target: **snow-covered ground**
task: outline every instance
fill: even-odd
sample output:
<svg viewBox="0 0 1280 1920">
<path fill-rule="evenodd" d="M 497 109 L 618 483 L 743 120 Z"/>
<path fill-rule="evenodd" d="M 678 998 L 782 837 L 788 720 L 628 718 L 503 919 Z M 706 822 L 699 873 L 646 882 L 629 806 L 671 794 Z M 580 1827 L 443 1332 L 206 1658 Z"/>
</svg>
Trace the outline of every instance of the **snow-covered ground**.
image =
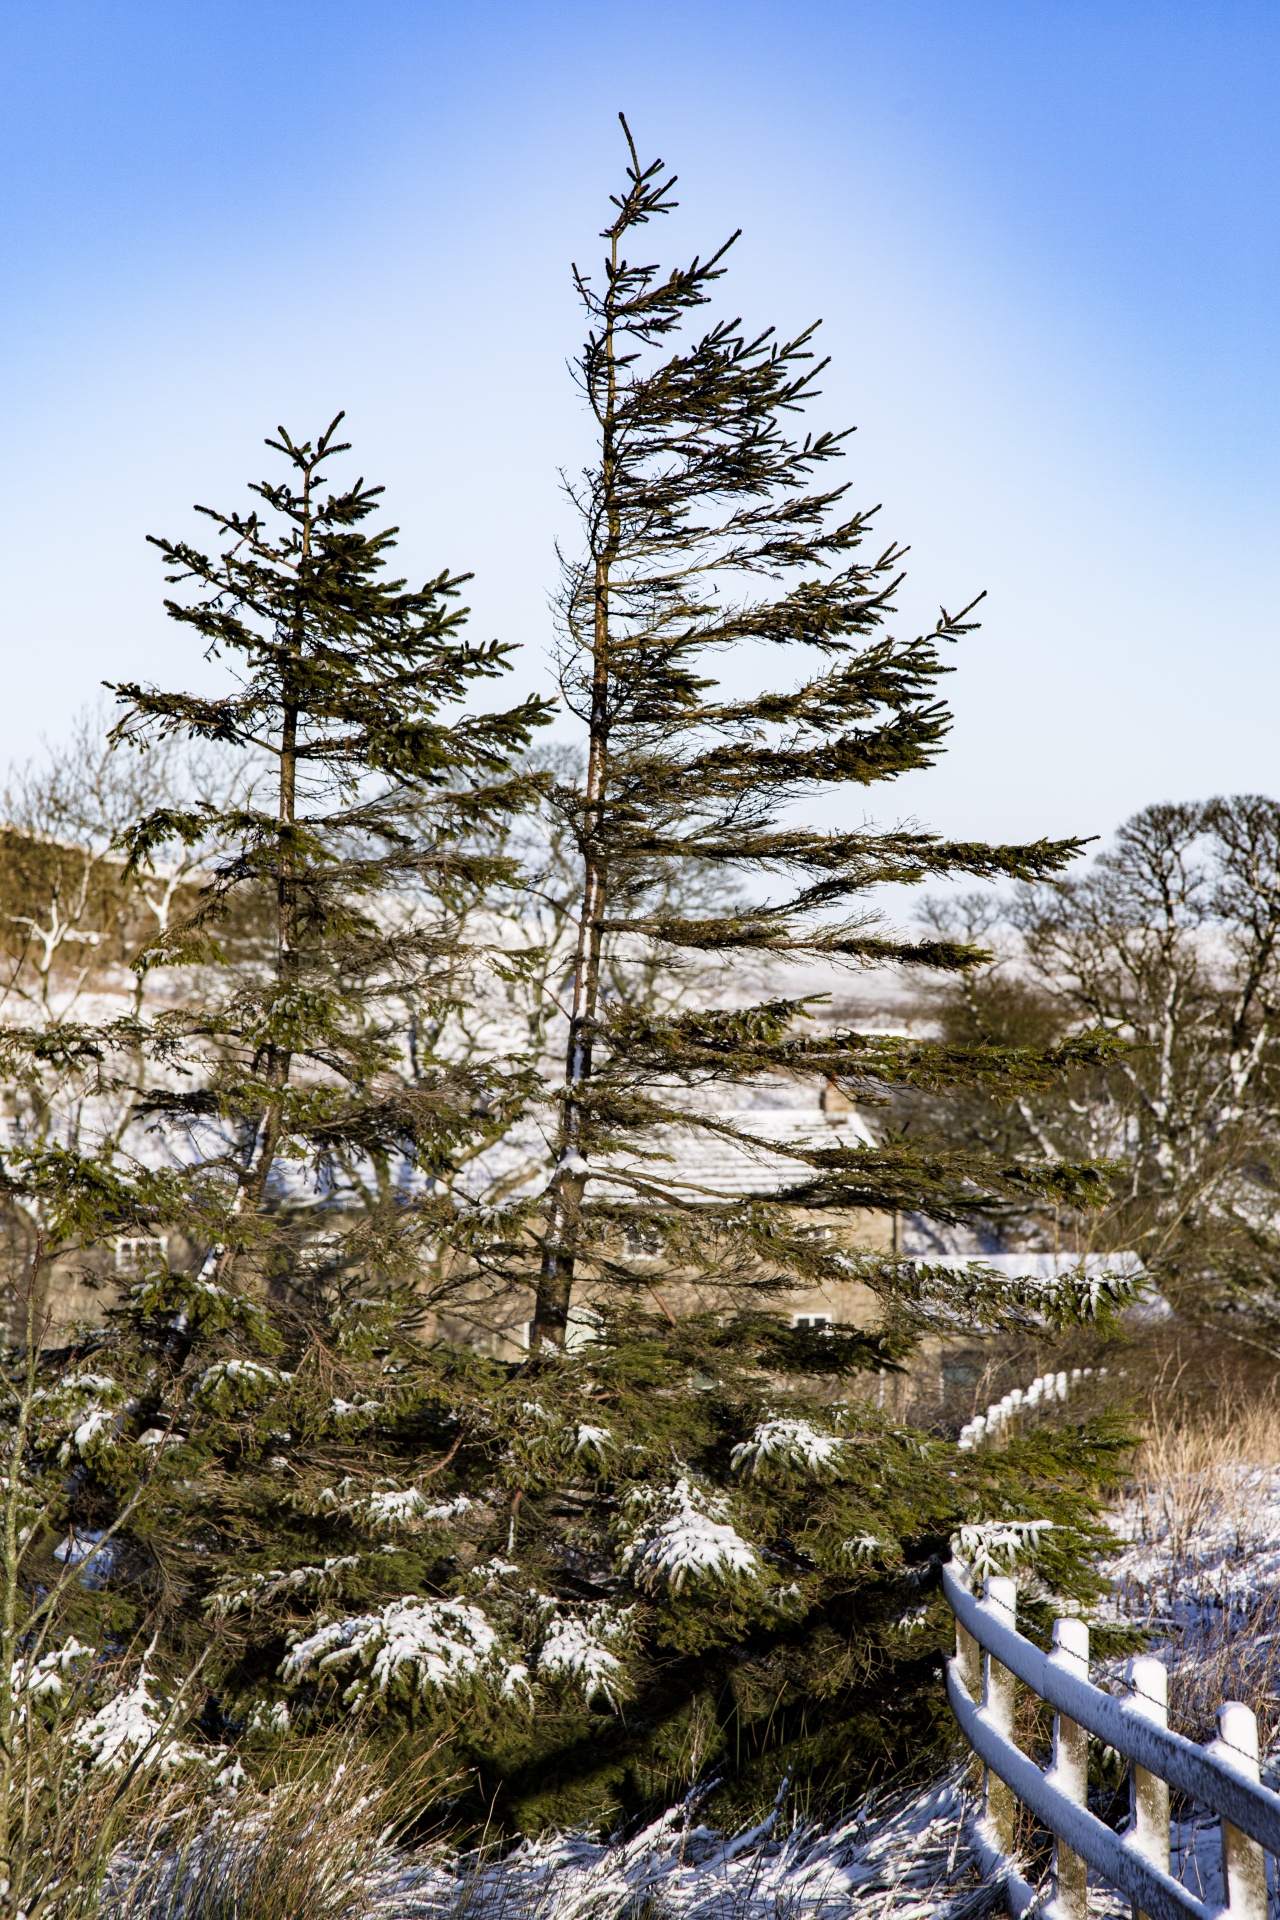
<svg viewBox="0 0 1280 1920">
<path fill-rule="evenodd" d="M 1140 1480 L 1111 1519 L 1121 1544 L 1110 1570 L 1114 1595 L 1107 1611 L 1116 1622 L 1142 1625 L 1150 1635 L 1146 1650 L 1162 1659 L 1170 1673 L 1170 1724 L 1198 1742 L 1213 1738 L 1217 1707 L 1231 1700 L 1243 1700 L 1257 1712 L 1265 1780 L 1280 1785 L 1280 1465 L 1271 1464 L 1264 1445 L 1254 1459 L 1239 1457 L 1227 1431 L 1220 1459 L 1206 1460 L 1204 1447 L 1177 1457 L 1177 1436 L 1162 1469 Z M 1184 1808 L 1171 1825 L 1171 1869 L 1187 1888 L 1212 1906 L 1223 1900 L 1219 1821 L 1201 1809 Z M 1280 1915 L 1277 1862 L 1267 1857 L 1270 1920 Z M 1120 1676 L 1103 1671 L 1102 1685 Z"/>
<path fill-rule="evenodd" d="M 474 1911 L 478 1920 L 620 1920 L 645 1908 L 686 1920 L 760 1920 L 857 1914 L 880 1920 L 972 1920 L 1001 1904 L 999 1888 L 981 1879 L 964 1832 L 977 1809 L 971 1780 L 961 1767 L 931 1789 L 864 1807 L 831 1828 L 788 1823 L 785 1810 L 736 1839 L 706 1830 L 677 1808 L 631 1840 L 604 1845 L 573 1834 L 527 1844 L 498 1862 L 384 1863 L 368 1887 L 370 1920 L 437 1920 Z M 1139 1485 L 1112 1516 L 1119 1546 L 1111 1571 L 1114 1595 L 1103 1616 L 1148 1628 L 1148 1649 L 1170 1665 L 1173 1720 L 1195 1739 L 1209 1738 L 1217 1704 L 1241 1696 L 1257 1707 L 1272 1766 L 1280 1764 L 1280 1468 L 1227 1459 Z M 1171 1830 L 1173 1869 L 1189 1890 L 1212 1905 L 1222 1898 L 1217 1818 L 1186 1808 Z M 1101 1916 L 1128 1914 L 1128 1904 L 1101 1886 L 1090 1890 L 1090 1910 Z M 1269 1862 L 1272 1920 L 1280 1913 L 1274 1862 Z M 1120 1676 L 1105 1665 L 1094 1677 L 1111 1686 Z"/>
<path fill-rule="evenodd" d="M 791 1817 L 784 1790 L 768 1819 L 735 1837 L 706 1827 L 691 1800 L 629 1838 L 603 1842 L 578 1832 L 544 1837 L 499 1856 L 460 1857 L 441 1850 L 377 1853 L 344 1879 L 343 1911 L 356 1920 L 729 1920 L 829 1920 L 856 1915 L 871 1920 L 977 1920 L 1002 1904 L 1002 1888 L 981 1876 L 966 1834 L 977 1807 L 972 1769 L 961 1766 L 928 1789 L 874 1799 L 829 1826 Z M 1113 1595 L 1102 1614 L 1147 1628 L 1148 1647 L 1170 1666 L 1172 1721 L 1194 1739 L 1210 1738 L 1217 1704 L 1242 1697 L 1258 1709 L 1265 1752 L 1280 1772 L 1280 1467 L 1214 1456 L 1211 1447 L 1184 1468 L 1140 1481 L 1112 1517 L 1119 1545 L 1112 1569 Z M 1222 1899 L 1217 1819 L 1183 1807 L 1171 1830 L 1173 1869 L 1189 1890 L 1212 1905 Z M 1100 1886 L 1090 1892 L 1091 1913 L 1112 1920 L 1128 1913 L 1127 1903 Z M 1119 1662 L 1095 1664 L 1094 1677 L 1107 1687 L 1119 1680 Z M 1270 1920 L 1280 1920 L 1274 1862 L 1269 1862 Z M 129 1920 L 135 1911 L 127 1900 L 107 1910 Z"/>
<path fill-rule="evenodd" d="M 1117 1511 L 1113 1522 L 1123 1544 L 1112 1567 L 1114 1619 L 1144 1625 L 1152 1636 L 1150 1647 L 1169 1667 L 1171 1724 L 1195 1740 L 1212 1738 L 1217 1706 L 1228 1700 L 1243 1700 L 1257 1712 L 1262 1750 L 1275 1766 L 1280 1753 L 1280 1466 L 1226 1459 L 1219 1464 L 1140 1485 Z"/>
<path fill-rule="evenodd" d="M 968 1803 L 959 1771 L 924 1792 L 867 1805 L 831 1828 L 789 1822 L 783 1805 L 759 1825 L 731 1839 L 702 1825 L 689 1808 L 674 1808 L 630 1840 L 606 1845 L 572 1834 L 527 1843 L 498 1862 L 441 1859 L 413 1865 L 388 1860 L 369 1877 L 367 1920 L 463 1920 L 621 1920 L 649 1909 L 677 1920 L 807 1920 L 848 1914 L 853 1907 L 886 1920 L 975 1920 L 992 1906 L 993 1889 L 980 1881 L 961 1836 Z"/>
<path fill-rule="evenodd" d="M 1280 1576 L 1280 1467 L 1227 1461 L 1216 1471 L 1195 1473 L 1140 1487 L 1117 1508 L 1113 1525 L 1123 1545 L 1111 1569 L 1118 1617 L 1150 1621 L 1158 1627 L 1184 1626 L 1216 1613 L 1234 1619 L 1253 1616 Z"/>
</svg>

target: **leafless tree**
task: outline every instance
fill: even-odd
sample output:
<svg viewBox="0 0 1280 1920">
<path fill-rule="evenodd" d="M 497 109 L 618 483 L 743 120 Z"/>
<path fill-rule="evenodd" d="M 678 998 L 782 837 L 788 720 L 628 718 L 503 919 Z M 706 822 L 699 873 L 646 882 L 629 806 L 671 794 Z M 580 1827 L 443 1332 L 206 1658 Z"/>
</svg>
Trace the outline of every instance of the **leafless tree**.
<svg viewBox="0 0 1280 1920">
<path fill-rule="evenodd" d="M 1112 1158 L 1120 1168 L 1115 1206 L 1089 1229 L 1093 1243 L 1134 1246 L 1185 1316 L 1204 1317 L 1280 1344 L 1280 842 L 1280 803 L 1246 794 L 1197 804 L 1154 804 L 1132 817 L 1081 877 L 1019 889 L 1010 901 L 991 895 L 928 904 L 929 919 L 993 949 L 993 963 L 934 1002 L 934 1015 L 949 1032 L 1018 1044 L 1043 1044 L 1093 1027 L 1132 1043 L 1114 1064 L 1009 1103 L 973 1102 L 967 1125 L 1050 1157 L 1082 1152 Z"/>
</svg>

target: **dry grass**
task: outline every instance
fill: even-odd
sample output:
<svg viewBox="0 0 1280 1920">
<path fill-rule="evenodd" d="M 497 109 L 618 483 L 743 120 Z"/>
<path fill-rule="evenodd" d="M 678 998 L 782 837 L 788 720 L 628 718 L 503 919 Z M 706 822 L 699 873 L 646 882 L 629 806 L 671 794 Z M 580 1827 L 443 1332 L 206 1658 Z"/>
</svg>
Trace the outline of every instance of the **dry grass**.
<svg viewBox="0 0 1280 1920">
<path fill-rule="evenodd" d="M 11 1867 L 14 1877 L 5 1910 L 26 1914 L 29 1920 L 84 1920 L 98 1911 L 99 1892 L 112 1853 L 128 1829 L 132 1805 L 146 1789 L 143 1782 L 130 1783 L 123 1791 L 115 1775 L 85 1770 L 74 1752 L 67 1753 L 65 1765 L 59 1765 L 63 1755 L 47 1746 L 41 1755 L 62 1777 L 29 1801 Z"/>
<path fill-rule="evenodd" d="M 1127 1574 L 1121 1590 L 1121 1608 L 1131 1618 L 1147 1619 L 1169 1645 L 1171 1724 L 1199 1741 L 1212 1736 L 1217 1707 L 1226 1700 L 1242 1700 L 1256 1712 L 1264 1745 L 1273 1746 L 1280 1735 L 1280 1598 L 1272 1562 L 1280 1563 L 1280 1392 L 1223 1370 L 1219 1375 L 1177 1368 L 1154 1385 L 1146 1411 L 1127 1504 L 1131 1532 L 1154 1550 L 1142 1574 Z"/>
<path fill-rule="evenodd" d="M 1280 1471 L 1280 1391 L 1252 1393 L 1237 1383 L 1224 1382 L 1222 1392 L 1189 1414 L 1173 1393 L 1153 1392 L 1133 1466 L 1134 1490 L 1142 1510 L 1143 1537 L 1163 1544 L 1170 1560 L 1170 1578 L 1181 1586 L 1195 1571 L 1205 1536 L 1228 1534 L 1234 1558 L 1244 1561 L 1259 1538 L 1272 1497 L 1272 1475 Z"/>
<path fill-rule="evenodd" d="M 207 1796 L 177 1787 L 155 1801 L 133 1824 L 111 1867 L 100 1908 L 101 1920 L 343 1920 L 362 1909 L 366 1878 L 392 1842 L 404 1787 L 392 1779 L 388 1759 L 352 1742 L 341 1750 L 320 1748 L 301 1772 L 262 1794 L 251 1789 L 229 1804 L 212 1808 Z"/>
</svg>

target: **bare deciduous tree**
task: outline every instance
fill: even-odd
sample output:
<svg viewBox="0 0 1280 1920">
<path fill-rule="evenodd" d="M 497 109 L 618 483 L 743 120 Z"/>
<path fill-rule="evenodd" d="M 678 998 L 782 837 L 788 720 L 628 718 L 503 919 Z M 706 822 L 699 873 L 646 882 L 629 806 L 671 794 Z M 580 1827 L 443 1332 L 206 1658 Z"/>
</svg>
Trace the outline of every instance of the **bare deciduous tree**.
<svg viewBox="0 0 1280 1920">
<path fill-rule="evenodd" d="M 1280 1129 L 1277 1118 L 1280 1023 L 1280 804 L 1246 794 L 1199 803 L 1153 805 L 1133 816 L 1082 876 L 1018 890 L 1010 902 L 975 895 L 926 908 L 934 926 L 998 950 L 992 965 L 934 1000 L 934 1013 L 951 1036 L 1043 1045 L 1085 1029 L 1102 1028 L 1132 1043 L 1108 1065 L 1079 1073 L 1058 1088 L 969 1103 L 965 1122 L 978 1138 L 1041 1153 L 1105 1155 L 1123 1168 L 1113 1208 L 1089 1222 L 1069 1223 L 1094 1244 L 1135 1247 L 1185 1316 L 1212 1315 L 1256 1335 L 1276 1318 L 1280 1257 Z"/>
</svg>

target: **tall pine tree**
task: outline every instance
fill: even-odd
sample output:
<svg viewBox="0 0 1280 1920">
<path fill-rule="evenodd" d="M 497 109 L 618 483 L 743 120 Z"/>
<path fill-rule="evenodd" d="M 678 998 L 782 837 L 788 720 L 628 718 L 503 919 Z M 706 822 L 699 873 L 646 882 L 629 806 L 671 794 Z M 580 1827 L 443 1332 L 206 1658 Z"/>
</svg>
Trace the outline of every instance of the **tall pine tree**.
<svg viewBox="0 0 1280 1920">
<path fill-rule="evenodd" d="M 590 328 L 576 370 L 597 434 L 596 458 L 571 489 L 584 537 L 563 578 L 561 690 L 586 732 L 586 778 L 555 791 L 580 850 L 581 890 L 556 1160 L 544 1210 L 534 1343 L 563 1343 L 575 1280 L 626 1282 L 616 1251 L 621 1221 L 679 1272 L 773 1278 L 781 1285 L 850 1278 L 850 1260 L 795 1222 L 808 1211 L 917 1210 L 945 1220 L 1018 1198 L 1082 1197 L 1098 1184 L 1091 1169 L 1006 1161 L 932 1141 L 864 1147 L 788 1146 L 797 1177 L 772 1206 L 690 1184 L 671 1163 L 669 1127 L 702 1129 L 775 1154 L 778 1145 L 713 1112 L 692 1113 L 681 1089 L 748 1085 L 763 1074 L 828 1081 L 862 1101 L 910 1084 L 1016 1089 L 1108 1048 L 1096 1037 L 1039 1057 L 1025 1050 L 949 1048 L 850 1033 L 813 1032 L 805 998 L 703 1008 L 663 1022 L 634 1017 L 601 997 L 601 961 L 608 944 L 719 956 L 963 970 L 983 957 L 962 943 L 895 938 L 860 902 L 875 885 L 957 874 L 1029 880 L 1058 872 L 1080 849 L 1076 839 L 1009 847 L 948 842 L 926 832 L 809 825 L 825 793 L 863 789 L 933 764 L 950 722 L 937 693 L 942 645 L 969 631 L 971 607 L 941 615 L 932 634 L 901 641 L 884 630 L 901 578 L 901 548 L 861 558 L 873 515 L 846 510 L 844 485 L 825 480 L 848 435 L 797 432 L 789 421 L 817 397 L 813 326 L 788 341 L 717 318 L 686 343 L 680 332 L 714 296 L 731 244 L 669 271 L 631 258 L 644 227 L 676 204 L 663 163 L 642 166 L 628 131 L 630 166 L 608 227 L 602 274 L 574 273 Z M 672 871 L 696 866 L 744 879 L 753 897 L 691 919 L 664 909 Z M 950 1316 L 952 1279 L 867 1258 L 858 1271 L 900 1317 L 908 1284 L 917 1322 L 929 1296 Z M 728 658 L 736 685 L 754 675 L 766 683 L 758 693 L 728 693 L 712 675 Z M 797 661 L 799 677 L 780 688 L 767 682 L 773 660 Z"/>
</svg>

